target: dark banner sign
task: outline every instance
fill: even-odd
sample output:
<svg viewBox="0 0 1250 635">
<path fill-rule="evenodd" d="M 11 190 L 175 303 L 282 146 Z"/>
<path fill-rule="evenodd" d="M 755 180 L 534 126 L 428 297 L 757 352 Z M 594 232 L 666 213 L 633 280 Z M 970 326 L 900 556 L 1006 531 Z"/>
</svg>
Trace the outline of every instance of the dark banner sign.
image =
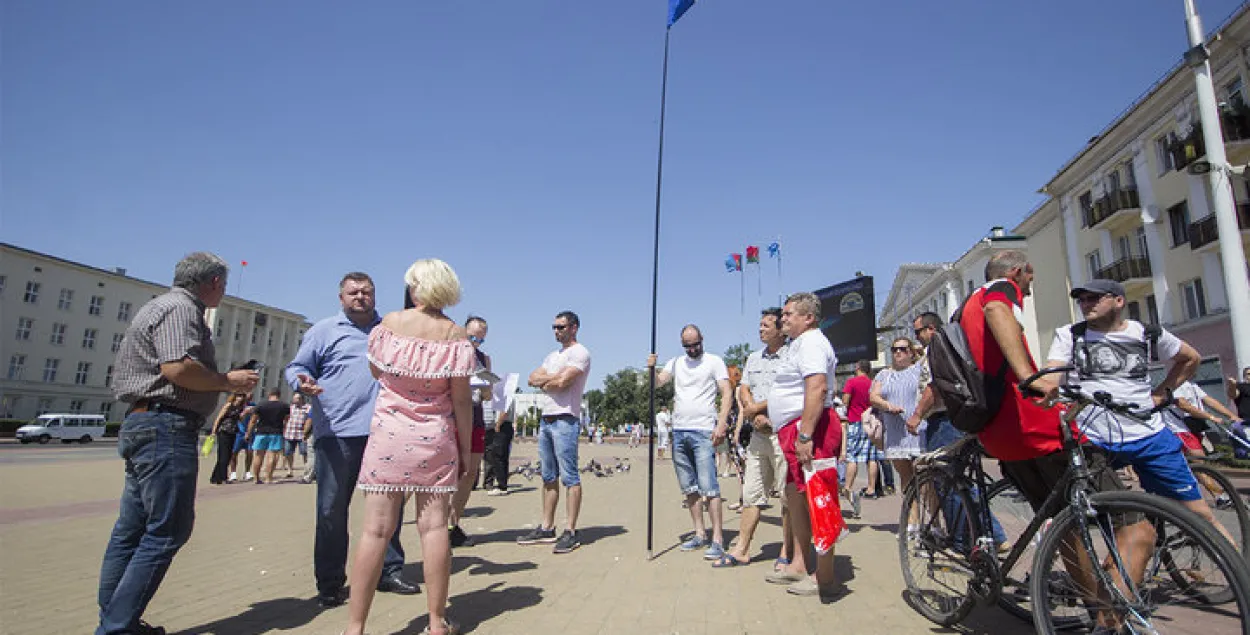
<svg viewBox="0 0 1250 635">
<path fill-rule="evenodd" d="M 865 359 L 876 359 L 878 355 L 876 333 L 873 279 L 870 275 L 854 279 L 815 291 L 822 304 L 821 330 L 831 343 L 837 355 L 839 363 L 847 363 Z"/>
</svg>

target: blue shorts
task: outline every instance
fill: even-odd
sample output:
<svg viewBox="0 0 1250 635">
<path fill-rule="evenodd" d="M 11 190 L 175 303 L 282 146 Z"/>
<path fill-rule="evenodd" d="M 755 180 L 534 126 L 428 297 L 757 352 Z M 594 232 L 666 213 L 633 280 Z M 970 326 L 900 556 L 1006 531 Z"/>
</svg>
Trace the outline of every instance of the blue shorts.
<svg viewBox="0 0 1250 635">
<path fill-rule="evenodd" d="M 713 431 L 695 430 L 672 430 L 672 458 L 682 494 L 698 494 L 706 498 L 718 498 L 720 493 L 716 467 L 716 452 L 711 440 Z"/>
<path fill-rule="evenodd" d="M 246 436 L 243 432 L 240 432 L 235 434 L 235 439 L 233 449 L 233 453 L 238 453 L 238 452 L 250 449 Z"/>
<path fill-rule="evenodd" d="M 580 485 L 580 477 L 578 469 L 578 447 L 580 432 L 580 425 L 577 418 L 570 415 L 559 415 L 552 419 L 543 418 L 539 424 L 538 440 L 541 475 L 544 483 L 552 483 L 558 479 L 567 487 Z"/>
<path fill-rule="evenodd" d="M 284 448 L 284 440 L 281 434 L 256 434 L 252 440 L 252 451 L 264 451 L 281 452 Z"/>
<path fill-rule="evenodd" d="M 1130 465 L 1137 474 L 1144 490 L 1153 494 L 1180 501 L 1193 501 L 1202 499 L 1202 493 L 1185 457 L 1183 444 L 1173 431 L 1165 429 L 1149 437 L 1124 443 L 1095 444 L 1106 450 L 1111 466 L 1117 469 Z"/>
</svg>

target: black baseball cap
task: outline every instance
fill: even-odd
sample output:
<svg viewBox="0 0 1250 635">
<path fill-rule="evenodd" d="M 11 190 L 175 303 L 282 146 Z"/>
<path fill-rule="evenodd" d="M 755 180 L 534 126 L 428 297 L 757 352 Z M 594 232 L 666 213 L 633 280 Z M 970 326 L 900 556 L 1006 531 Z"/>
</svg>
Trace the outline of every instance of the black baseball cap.
<svg viewBox="0 0 1250 635">
<path fill-rule="evenodd" d="M 1073 289 L 1070 294 L 1070 298 L 1075 298 L 1084 293 L 1108 294 L 1119 297 L 1125 296 L 1125 291 L 1123 285 L 1113 280 L 1105 279 L 1093 279 Z"/>
</svg>

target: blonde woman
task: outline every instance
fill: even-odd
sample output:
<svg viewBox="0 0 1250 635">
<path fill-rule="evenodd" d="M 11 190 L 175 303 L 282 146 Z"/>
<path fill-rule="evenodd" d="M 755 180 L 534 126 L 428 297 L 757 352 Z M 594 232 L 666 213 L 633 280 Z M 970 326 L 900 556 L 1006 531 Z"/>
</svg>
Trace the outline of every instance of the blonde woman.
<svg viewBox="0 0 1250 635">
<path fill-rule="evenodd" d="M 469 463 L 472 407 L 469 379 L 478 362 L 465 331 L 442 312 L 460 300 L 460 284 L 452 268 L 438 259 L 417 260 L 404 275 L 412 308 L 386 315 L 369 336 L 368 355 L 373 375 L 379 380 L 380 388 L 357 486 L 366 493 L 364 526 L 353 564 L 347 635 L 362 634 L 381 571 L 387 545 L 399 522 L 405 497 L 415 495 L 430 623 L 424 632 L 437 635 L 460 632 L 446 617 L 451 551 L 448 528 L 449 501 Z"/>
<path fill-rule="evenodd" d="M 909 431 L 905 423 L 917 406 L 918 398 L 919 366 L 915 364 L 915 355 L 912 341 L 906 337 L 895 339 L 890 348 L 891 366 L 879 372 L 872 383 L 870 402 L 876 410 L 884 428 L 884 456 L 900 474 L 899 492 L 904 491 L 912 478 L 914 461 L 923 451 L 922 435 L 923 427 L 915 433 Z"/>
</svg>

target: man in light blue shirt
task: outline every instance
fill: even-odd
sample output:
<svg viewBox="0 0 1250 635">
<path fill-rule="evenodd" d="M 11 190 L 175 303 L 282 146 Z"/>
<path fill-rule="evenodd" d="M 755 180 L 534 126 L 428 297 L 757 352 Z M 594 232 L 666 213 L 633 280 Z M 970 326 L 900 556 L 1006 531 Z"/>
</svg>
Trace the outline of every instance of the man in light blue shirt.
<svg viewBox="0 0 1250 635">
<path fill-rule="evenodd" d="M 356 484 L 370 428 L 378 386 L 370 369 L 367 353 L 368 335 L 381 320 L 375 310 L 374 285 L 368 274 L 354 272 L 346 275 L 340 282 L 341 313 L 321 320 L 305 333 L 298 352 L 285 371 L 285 379 L 291 387 L 309 398 L 313 428 L 317 491 L 317 521 L 314 554 L 314 566 L 319 602 L 324 609 L 340 605 L 346 601 L 346 564 L 348 553 L 348 510 Z M 416 594 L 419 588 L 401 578 L 404 556 L 397 527 L 387 550 L 378 590 L 403 594 Z"/>
</svg>

